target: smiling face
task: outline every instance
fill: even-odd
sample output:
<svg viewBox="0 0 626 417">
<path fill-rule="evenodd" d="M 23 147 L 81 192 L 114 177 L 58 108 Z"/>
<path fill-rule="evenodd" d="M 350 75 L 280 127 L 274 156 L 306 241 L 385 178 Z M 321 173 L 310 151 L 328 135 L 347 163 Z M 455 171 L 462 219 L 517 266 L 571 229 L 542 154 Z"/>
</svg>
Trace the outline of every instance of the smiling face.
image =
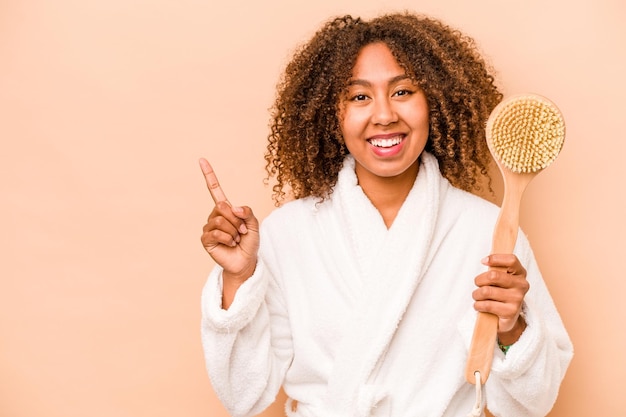
<svg viewBox="0 0 626 417">
<path fill-rule="evenodd" d="M 384 43 L 379 42 L 367 45 L 360 51 L 354 66 L 347 93 L 340 105 L 340 126 L 346 146 L 355 159 L 357 176 L 361 185 L 373 182 L 405 179 L 412 183 L 417 175 L 418 159 L 426 144 L 429 132 L 429 111 L 426 97 L 419 87 L 411 80 Z"/>
</svg>

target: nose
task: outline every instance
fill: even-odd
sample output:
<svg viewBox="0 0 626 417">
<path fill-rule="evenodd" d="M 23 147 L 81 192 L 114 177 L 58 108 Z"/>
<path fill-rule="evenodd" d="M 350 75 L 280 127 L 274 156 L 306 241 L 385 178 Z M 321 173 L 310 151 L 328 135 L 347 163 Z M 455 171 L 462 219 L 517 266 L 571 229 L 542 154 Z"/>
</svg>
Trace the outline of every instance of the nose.
<svg viewBox="0 0 626 417">
<path fill-rule="evenodd" d="M 398 117 L 390 97 L 381 97 L 374 100 L 373 106 L 372 123 L 382 125 L 388 125 L 398 121 Z"/>
</svg>

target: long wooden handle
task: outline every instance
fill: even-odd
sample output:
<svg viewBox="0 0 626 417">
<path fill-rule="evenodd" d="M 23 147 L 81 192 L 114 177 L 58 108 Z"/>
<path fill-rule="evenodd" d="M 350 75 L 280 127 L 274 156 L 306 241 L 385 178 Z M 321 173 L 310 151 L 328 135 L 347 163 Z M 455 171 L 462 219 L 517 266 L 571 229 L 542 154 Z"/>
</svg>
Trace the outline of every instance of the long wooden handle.
<svg viewBox="0 0 626 417">
<path fill-rule="evenodd" d="M 465 377 L 468 382 L 474 384 L 476 383 L 475 372 L 480 372 L 481 385 L 485 383 L 490 373 L 494 350 L 496 343 L 498 320 L 498 316 L 488 313 L 479 312 L 475 324 L 473 337 L 467 362 Z"/>
<path fill-rule="evenodd" d="M 494 230 L 492 246 L 492 253 L 512 253 L 514 249 L 519 226 L 519 211 L 522 195 L 526 187 L 535 174 L 508 175 L 503 171 L 505 186 L 503 201 Z M 466 366 L 465 377 L 470 384 L 476 384 L 475 372 L 480 372 L 481 385 L 485 383 L 490 372 L 497 337 L 498 317 L 492 314 L 479 312 L 477 318 Z"/>
</svg>

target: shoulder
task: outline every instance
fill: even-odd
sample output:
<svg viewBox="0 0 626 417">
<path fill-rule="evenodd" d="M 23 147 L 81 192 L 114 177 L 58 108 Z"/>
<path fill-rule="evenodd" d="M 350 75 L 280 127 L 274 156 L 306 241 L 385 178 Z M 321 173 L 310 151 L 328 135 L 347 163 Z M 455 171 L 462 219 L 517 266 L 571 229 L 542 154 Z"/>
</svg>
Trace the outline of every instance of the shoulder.
<svg viewBox="0 0 626 417">
<path fill-rule="evenodd" d="M 320 203 L 316 198 L 308 197 L 287 202 L 274 210 L 263 220 L 261 228 L 266 231 L 291 229 L 308 224 L 315 215 L 318 210 L 318 205 L 322 205 L 326 203 Z"/>
<path fill-rule="evenodd" d="M 467 217 L 479 220 L 484 220 L 491 223 L 496 219 L 499 213 L 499 207 L 495 204 L 469 192 L 457 188 L 450 185 L 446 193 L 442 206 L 444 211 L 451 211 L 461 217 Z"/>
<path fill-rule="evenodd" d="M 305 217 L 313 214 L 316 210 L 317 200 L 311 197 L 304 198 L 288 201 L 272 211 L 263 221 L 265 223 L 271 223 L 279 221 L 286 218 L 295 217 Z"/>
<path fill-rule="evenodd" d="M 482 237 L 485 241 L 491 243 L 491 239 L 493 235 L 494 228 L 500 213 L 500 207 L 495 204 L 469 192 L 450 186 L 446 198 L 446 203 L 442 205 L 443 211 L 447 211 L 450 216 L 454 218 L 455 227 L 464 230 L 474 239 L 478 239 Z M 527 237 L 521 228 L 519 228 L 514 252 L 515 252 L 523 263 L 528 262 L 534 256 L 530 244 Z"/>
<path fill-rule="evenodd" d="M 305 257 L 309 259 L 323 241 L 320 237 L 323 228 L 319 216 L 319 211 L 324 209 L 327 201 L 320 203 L 318 198 L 307 197 L 286 203 L 273 211 L 262 221 L 260 229 L 260 254 L 266 265 L 271 265 L 271 269 L 276 268 L 276 265 L 292 262 L 294 258 Z"/>
<path fill-rule="evenodd" d="M 498 206 L 473 194 L 451 186 L 441 196 L 437 225 L 438 231 L 447 237 L 454 236 L 454 240 L 466 242 L 483 251 L 488 251 L 491 245 L 493 232 L 499 213 Z"/>
</svg>

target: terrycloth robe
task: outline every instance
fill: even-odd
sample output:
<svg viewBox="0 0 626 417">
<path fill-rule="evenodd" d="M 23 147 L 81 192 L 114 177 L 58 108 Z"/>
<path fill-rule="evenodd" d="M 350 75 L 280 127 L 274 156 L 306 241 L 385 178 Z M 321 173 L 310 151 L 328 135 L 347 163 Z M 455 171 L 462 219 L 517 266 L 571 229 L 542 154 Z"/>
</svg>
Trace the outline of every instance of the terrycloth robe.
<svg viewBox="0 0 626 417">
<path fill-rule="evenodd" d="M 418 178 L 390 229 L 358 185 L 352 157 L 347 157 L 331 198 L 321 203 L 312 197 L 293 201 L 274 211 L 262 224 L 260 257 L 254 275 L 241 286 L 229 310 L 221 310 L 221 269 L 218 265 L 210 275 L 202 295 L 202 338 L 209 375 L 218 397 L 233 416 L 254 416 L 270 405 L 282 384 L 289 398 L 285 409 L 289 416 L 309 417 L 426 416 L 466 416 L 474 404 L 474 387 L 464 380 L 464 369 L 476 315 L 473 306 L 474 277 L 486 269 L 479 261 L 489 253 L 493 229 L 498 213 L 497 207 L 475 196 L 455 188 L 441 176 L 435 157 L 423 152 Z M 531 287 L 524 304 L 527 328 L 506 356 L 496 348 L 492 372 L 486 386 L 487 407 L 497 416 L 545 416 L 552 406 L 572 355 L 572 346 L 540 274 L 526 238 L 520 233 L 515 252 L 526 269 Z"/>
</svg>

